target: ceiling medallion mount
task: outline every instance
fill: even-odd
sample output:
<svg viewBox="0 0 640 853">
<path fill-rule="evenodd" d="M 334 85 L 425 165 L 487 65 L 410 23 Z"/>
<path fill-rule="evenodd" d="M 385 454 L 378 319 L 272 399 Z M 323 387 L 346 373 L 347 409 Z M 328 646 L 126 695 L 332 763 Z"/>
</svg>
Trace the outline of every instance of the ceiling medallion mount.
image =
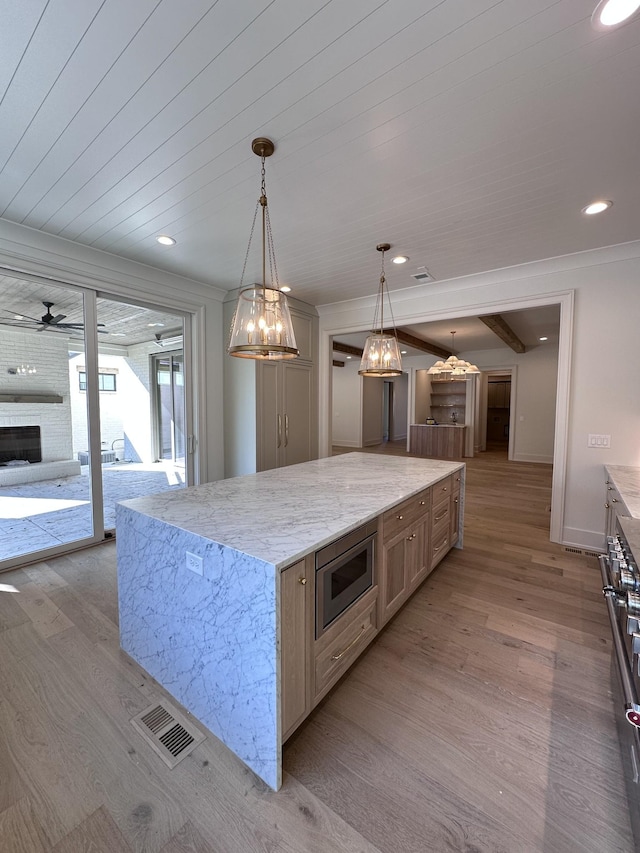
<svg viewBox="0 0 640 853">
<path fill-rule="evenodd" d="M 275 147 L 272 141 L 264 137 L 258 137 L 251 142 L 252 152 L 260 157 L 262 162 L 260 195 L 256 205 L 241 277 L 239 294 L 230 334 L 228 354 L 241 358 L 278 360 L 296 358 L 299 353 L 286 297 L 279 287 L 273 240 L 266 193 L 265 174 L 265 159 L 274 153 Z M 242 288 L 253 235 L 259 210 L 261 210 L 262 234 L 262 283 Z M 267 284 L 267 259 L 271 283 Z"/>
<path fill-rule="evenodd" d="M 252 141 L 251 145 L 253 153 L 260 157 L 269 157 L 274 154 L 275 148 L 274 143 L 269 139 L 265 137 L 258 137 Z"/>
<path fill-rule="evenodd" d="M 380 282 L 377 297 L 372 330 L 365 343 L 359 371 L 359 375 L 375 377 L 389 377 L 402 375 L 401 359 L 397 337 L 397 333 L 384 271 L 384 253 L 391 248 L 391 244 L 384 242 L 376 246 L 377 251 L 382 252 Z M 392 323 L 393 331 L 384 331 L 384 311 L 385 297 L 387 302 Z"/>
</svg>

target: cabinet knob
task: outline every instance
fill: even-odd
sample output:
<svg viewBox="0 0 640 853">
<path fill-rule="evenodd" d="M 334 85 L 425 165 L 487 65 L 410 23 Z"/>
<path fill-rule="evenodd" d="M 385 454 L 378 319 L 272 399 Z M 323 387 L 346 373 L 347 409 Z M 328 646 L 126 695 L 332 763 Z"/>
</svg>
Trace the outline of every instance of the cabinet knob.
<svg viewBox="0 0 640 853">
<path fill-rule="evenodd" d="M 306 585 L 307 583 L 307 578 L 303 577 L 299 578 L 299 583 L 303 585 Z"/>
<path fill-rule="evenodd" d="M 459 500 L 457 497 L 455 498 L 454 499 L 454 503 L 457 504 L 458 504 Z"/>
<path fill-rule="evenodd" d="M 402 515 L 398 515 L 397 518 L 399 520 L 403 520 L 404 516 Z"/>
<path fill-rule="evenodd" d="M 615 498 L 611 498 L 611 502 L 614 503 L 619 501 Z"/>
<path fill-rule="evenodd" d="M 445 492 L 447 491 L 447 487 L 443 487 L 442 491 Z"/>
<path fill-rule="evenodd" d="M 610 505 L 607 501 L 604 505 L 605 508 L 608 509 L 610 508 Z"/>
<path fill-rule="evenodd" d="M 425 505 L 425 501 L 423 500 L 420 501 L 420 506 L 424 506 Z"/>
</svg>

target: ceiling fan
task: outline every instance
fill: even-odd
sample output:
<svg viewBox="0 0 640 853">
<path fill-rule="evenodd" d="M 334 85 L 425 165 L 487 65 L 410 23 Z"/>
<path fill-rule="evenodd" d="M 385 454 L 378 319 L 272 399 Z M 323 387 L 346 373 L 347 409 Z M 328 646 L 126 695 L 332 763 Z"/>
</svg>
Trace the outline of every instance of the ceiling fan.
<svg viewBox="0 0 640 853">
<path fill-rule="evenodd" d="M 42 302 L 47 312 L 39 319 L 23 315 L 14 314 L 8 315 L 6 311 L 1 313 L 6 316 L 0 316 L 0 324 L 20 328 L 36 328 L 37 332 L 48 331 L 58 331 L 65 332 L 84 330 L 84 323 L 62 323 L 67 315 L 61 314 L 52 315 L 51 310 L 55 303 L 48 301 Z M 98 333 L 109 334 L 101 328 L 106 324 L 98 323 Z"/>
</svg>

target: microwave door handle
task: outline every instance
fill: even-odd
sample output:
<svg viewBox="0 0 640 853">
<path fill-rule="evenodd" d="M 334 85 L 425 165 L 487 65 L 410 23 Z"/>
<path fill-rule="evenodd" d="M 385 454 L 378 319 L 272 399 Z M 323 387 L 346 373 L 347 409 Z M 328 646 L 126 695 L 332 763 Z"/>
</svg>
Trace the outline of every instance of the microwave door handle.
<svg viewBox="0 0 640 853">
<path fill-rule="evenodd" d="M 622 686 L 626 718 L 632 724 L 640 728 L 640 706 L 632 680 L 628 665 L 624 641 L 616 612 L 615 593 L 611 588 L 604 592 L 612 634 L 616 661 Z M 600 556 L 601 570 L 603 569 L 604 556 Z M 638 719 L 638 726 L 633 720 Z M 631 714 L 634 719 L 629 718 Z"/>
</svg>

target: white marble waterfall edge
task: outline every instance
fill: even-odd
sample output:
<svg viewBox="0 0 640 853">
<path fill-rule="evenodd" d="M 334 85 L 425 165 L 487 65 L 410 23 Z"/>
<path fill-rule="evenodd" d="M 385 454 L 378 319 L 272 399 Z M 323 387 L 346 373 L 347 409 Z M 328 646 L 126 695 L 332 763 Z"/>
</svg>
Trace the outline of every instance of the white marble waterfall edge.
<svg viewBox="0 0 640 853">
<path fill-rule="evenodd" d="M 275 566 L 138 512 L 120 504 L 116 507 L 117 529 L 118 587 L 121 647 L 272 788 L 277 790 L 281 783 L 281 746 L 278 729 L 276 595 L 277 570 Z M 204 573 L 201 577 L 186 568 L 185 551 L 202 555 Z"/>
</svg>

